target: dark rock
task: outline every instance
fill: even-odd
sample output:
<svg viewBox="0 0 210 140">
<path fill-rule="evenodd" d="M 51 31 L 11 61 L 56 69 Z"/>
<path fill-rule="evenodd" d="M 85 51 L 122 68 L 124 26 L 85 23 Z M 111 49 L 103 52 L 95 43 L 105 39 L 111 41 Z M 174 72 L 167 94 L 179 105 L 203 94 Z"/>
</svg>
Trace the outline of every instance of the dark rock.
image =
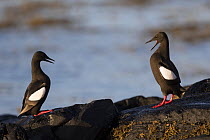
<svg viewBox="0 0 210 140">
<path fill-rule="evenodd" d="M 88 104 L 78 104 L 73 106 L 54 109 L 54 111 L 36 117 L 30 116 L 18 118 L 13 115 L 4 115 L 0 116 L 0 139 L 12 139 L 23 140 L 27 139 L 34 140 L 50 139 L 55 140 L 66 140 L 70 139 L 77 140 L 112 140 L 155 139 L 208 139 L 210 132 L 210 78 L 196 83 L 185 88 L 187 89 L 183 98 L 175 100 L 171 103 L 155 109 L 151 108 L 154 104 L 162 102 L 162 98 L 156 97 L 149 97 L 137 96 L 114 103 L 110 99 L 94 101 Z M 121 111 L 118 115 L 118 109 Z"/>
<path fill-rule="evenodd" d="M 207 79 L 197 82 L 189 87 L 185 93 L 183 97 L 188 97 L 193 96 L 198 94 L 209 93 L 210 93 L 210 79 Z"/>
<path fill-rule="evenodd" d="M 0 122 L 2 122 L 7 123 L 5 122 L 9 123 L 11 119 L 11 121 L 13 121 L 17 119 L 17 116 L 9 114 L 3 114 L 5 115 L 1 115 L 0 118 Z"/>
<path fill-rule="evenodd" d="M 118 109 L 120 111 L 136 107 L 148 105 L 159 103 L 163 100 L 163 98 L 155 97 L 147 97 L 147 98 L 143 96 L 138 96 L 134 97 L 127 99 L 119 101 L 113 104 L 115 104 L 115 105 Z"/>
<path fill-rule="evenodd" d="M 119 101 L 114 103 L 116 107 L 117 107 L 119 111 L 124 111 L 122 110 L 130 109 L 135 107 L 144 106 L 148 105 L 155 104 L 162 102 L 163 98 L 157 97 L 148 97 L 140 96 L 136 96 L 134 97 L 133 97 Z M 183 88 L 186 90 L 189 90 L 187 89 L 191 86 L 184 86 Z M 178 99 L 179 97 L 175 95 L 173 99 Z M 161 93 L 160 91 L 160 95 L 162 95 Z"/>
<path fill-rule="evenodd" d="M 130 109 L 122 111 L 119 117 L 119 125 L 112 130 L 112 139 L 116 140 L 121 139 L 119 140 L 148 139 L 184 139 L 197 136 L 204 135 L 209 135 L 210 131 L 210 93 L 205 93 L 201 95 L 200 94 L 190 97 L 175 100 L 171 103 L 155 109 L 151 108 L 154 105 L 143 106 Z"/>
<path fill-rule="evenodd" d="M 202 135 L 200 136 L 194 137 L 192 138 L 188 138 L 184 140 L 210 140 L 210 135 Z"/>
<path fill-rule="evenodd" d="M 112 127 L 113 121 L 116 117 L 118 113 L 117 109 L 111 100 L 107 99 L 108 100 L 100 100 L 94 101 L 88 104 L 80 104 L 68 107 L 56 109 L 51 113 L 47 113 L 36 117 L 31 116 L 23 117 L 18 121 L 16 123 L 20 125 L 25 129 L 28 136 L 30 140 L 38 140 L 36 139 L 42 140 L 47 139 L 70 140 L 68 139 L 77 140 L 86 140 L 103 139 L 110 131 Z"/>
<path fill-rule="evenodd" d="M 15 124 L 5 124 L 1 123 L 0 126 L 0 139 L 3 140 L 3 139 L 10 140 L 26 140 L 28 139 L 26 133 L 26 132 L 22 127 Z"/>
</svg>

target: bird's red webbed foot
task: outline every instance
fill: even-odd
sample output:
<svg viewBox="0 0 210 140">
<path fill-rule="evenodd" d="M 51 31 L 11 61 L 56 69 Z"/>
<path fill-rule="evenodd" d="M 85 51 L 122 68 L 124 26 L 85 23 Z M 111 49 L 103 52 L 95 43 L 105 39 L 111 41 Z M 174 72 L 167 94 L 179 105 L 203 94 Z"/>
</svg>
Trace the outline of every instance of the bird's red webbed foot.
<svg viewBox="0 0 210 140">
<path fill-rule="evenodd" d="M 152 108 L 156 108 L 164 105 L 166 103 L 161 102 L 161 103 L 157 105 L 152 107 Z"/>
<path fill-rule="evenodd" d="M 37 114 L 38 115 L 34 115 L 32 116 L 37 116 L 50 112 L 54 111 L 51 109 L 52 110 L 42 111 Z"/>
<path fill-rule="evenodd" d="M 151 107 L 153 108 L 156 108 L 161 106 L 164 105 L 166 100 L 167 96 L 164 96 L 164 97 L 163 101 L 159 104 L 155 106 Z"/>
<path fill-rule="evenodd" d="M 169 101 L 165 101 L 165 104 L 171 103 L 173 99 L 174 95 L 172 93 L 170 100 Z"/>
<path fill-rule="evenodd" d="M 163 101 L 159 104 L 155 106 L 151 107 L 153 108 L 156 108 L 164 105 L 172 102 L 173 98 L 174 95 L 172 93 L 170 100 L 168 101 L 166 101 L 167 96 L 164 96 L 164 97 Z"/>
</svg>

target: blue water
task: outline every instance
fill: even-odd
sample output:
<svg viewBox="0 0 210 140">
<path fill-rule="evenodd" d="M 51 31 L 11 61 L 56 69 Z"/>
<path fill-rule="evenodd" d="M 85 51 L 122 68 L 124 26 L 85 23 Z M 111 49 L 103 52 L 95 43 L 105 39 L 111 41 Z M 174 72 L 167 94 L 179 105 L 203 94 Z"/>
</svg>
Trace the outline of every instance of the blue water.
<svg viewBox="0 0 210 140">
<path fill-rule="evenodd" d="M 155 1 L 145 5 L 131 5 L 133 6 L 104 4 L 107 0 L 96 1 L 79 1 L 63 0 L 69 7 L 64 14 L 67 17 L 76 19 L 76 23 L 71 28 L 59 26 L 43 27 L 35 30 L 25 27 L 24 25 L 17 28 L 5 29 L 0 29 L 0 114 L 7 113 L 18 114 L 17 108 L 21 107 L 23 97 L 26 88 L 30 82 L 31 78 L 31 69 L 30 64 L 33 53 L 38 50 L 44 51 L 47 55 L 56 60 L 55 64 L 43 62 L 41 64 L 43 71 L 51 78 L 51 88 L 47 99 L 41 109 L 48 109 L 57 107 L 68 106 L 78 103 L 86 103 L 96 99 L 110 98 L 114 101 L 116 101 L 138 95 L 151 96 L 162 96 L 159 86 L 155 81 L 151 72 L 149 63 L 149 59 L 152 53 L 150 50 L 153 44 L 143 44 L 153 36 L 147 32 L 149 28 L 161 27 L 179 24 L 190 22 L 210 22 L 209 14 L 210 10 L 206 5 L 207 1 L 194 1 L 190 3 L 179 1 L 159 3 Z M 187 85 L 206 78 L 210 76 L 210 67 L 209 63 L 210 57 L 210 42 L 207 40 L 197 43 L 184 42 L 178 38 L 172 38 L 169 31 L 171 58 L 178 68 L 182 81 L 182 85 Z M 14 2 L 10 1 L 8 3 L 4 1 L 4 5 L 14 5 Z M 82 2 L 86 4 L 77 4 Z"/>
</svg>

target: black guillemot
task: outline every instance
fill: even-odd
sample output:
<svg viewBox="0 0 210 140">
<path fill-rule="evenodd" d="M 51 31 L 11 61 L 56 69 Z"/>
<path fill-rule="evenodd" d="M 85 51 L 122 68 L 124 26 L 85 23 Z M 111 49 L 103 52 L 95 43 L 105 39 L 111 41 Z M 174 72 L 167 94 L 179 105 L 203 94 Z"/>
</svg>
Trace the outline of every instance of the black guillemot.
<svg viewBox="0 0 210 140">
<path fill-rule="evenodd" d="M 152 107 L 154 108 L 159 107 L 165 104 L 172 102 L 174 94 L 181 98 L 181 94 L 186 90 L 180 85 L 181 82 L 178 71 L 173 63 L 170 59 L 169 50 L 169 41 L 166 33 L 164 32 L 159 32 L 159 33 L 155 35 L 152 39 L 146 42 L 147 43 L 154 41 L 156 41 L 156 43 L 151 50 L 159 43 L 160 43 L 160 45 L 158 49 L 154 52 L 150 58 L 150 65 L 154 76 L 157 82 L 160 86 L 162 93 L 164 96 L 164 97 L 163 101 L 159 104 L 155 106 Z M 172 94 L 170 100 L 166 102 L 167 96 L 170 94 Z"/>
<path fill-rule="evenodd" d="M 22 108 L 20 113 L 19 116 L 28 115 L 32 115 L 37 116 L 51 111 L 53 110 L 42 111 L 44 112 L 39 112 L 42 105 L 46 99 L 50 88 L 50 79 L 42 70 L 40 66 L 40 62 L 43 61 L 53 63 L 54 60 L 48 57 L 45 53 L 41 51 L 38 51 L 34 53 L 31 63 L 32 69 L 32 80 L 30 84 L 28 86 L 25 92 L 24 98 L 22 104 Z"/>
</svg>

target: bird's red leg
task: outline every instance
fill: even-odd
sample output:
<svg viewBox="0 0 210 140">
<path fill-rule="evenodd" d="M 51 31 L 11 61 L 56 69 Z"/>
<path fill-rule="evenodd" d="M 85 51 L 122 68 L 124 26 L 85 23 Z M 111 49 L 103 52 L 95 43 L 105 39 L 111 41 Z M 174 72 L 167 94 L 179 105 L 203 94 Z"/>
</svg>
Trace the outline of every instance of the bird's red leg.
<svg viewBox="0 0 210 140">
<path fill-rule="evenodd" d="M 170 100 L 165 102 L 165 104 L 171 103 L 173 99 L 174 95 L 172 93 Z"/>
<path fill-rule="evenodd" d="M 165 104 L 167 96 L 164 96 L 164 97 L 163 101 L 159 104 L 155 106 L 151 107 L 153 108 L 156 108 L 161 106 Z"/>
<path fill-rule="evenodd" d="M 52 109 L 50 110 L 40 112 L 36 115 L 33 116 L 37 116 L 50 112 L 54 111 Z"/>
</svg>

